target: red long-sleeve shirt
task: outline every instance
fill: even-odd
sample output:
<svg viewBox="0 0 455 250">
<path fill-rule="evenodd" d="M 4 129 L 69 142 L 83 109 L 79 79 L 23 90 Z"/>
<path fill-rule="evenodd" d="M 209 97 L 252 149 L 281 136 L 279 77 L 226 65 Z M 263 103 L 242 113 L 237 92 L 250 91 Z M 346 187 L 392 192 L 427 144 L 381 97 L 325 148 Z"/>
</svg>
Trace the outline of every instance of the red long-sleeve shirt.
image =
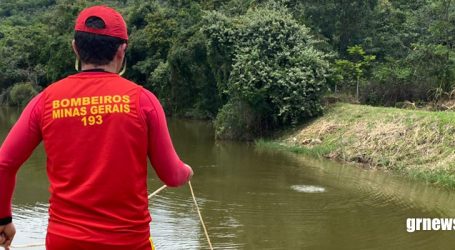
<svg viewBox="0 0 455 250">
<path fill-rule="evenodd" d="M 11 217 L 11 203 L 16 174 L 19 168 L 39 143 L 43 140 L 47 156 L 47 170 L 50 182 L 49 233 L 80 240 L 122 245 L 126 242 L 141 242 L 149 237 L 150 216 L 148 210 L 146 179 L 147 175 L 147 157 L 149 158 L 158 176 L 168 186 L 178 186 L 184 184 L 189 178 L 191 170 L 180 160 L 175 151 L 170 138 L 163 109 L 155 96 L 150 92 L 118 75 L 105 72 L 83 72 L 64 79 L 48 87 L 28 104 L 0 148 L 0 218 Z"/>
</svg>

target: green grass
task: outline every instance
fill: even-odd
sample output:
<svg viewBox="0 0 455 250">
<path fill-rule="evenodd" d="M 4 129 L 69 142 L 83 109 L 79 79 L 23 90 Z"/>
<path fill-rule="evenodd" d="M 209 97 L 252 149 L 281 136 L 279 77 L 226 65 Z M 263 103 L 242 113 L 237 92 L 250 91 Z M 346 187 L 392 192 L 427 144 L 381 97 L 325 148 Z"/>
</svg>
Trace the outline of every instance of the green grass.
<svg viewBox="0 0 455 250">
<path fill-rule="evenodd" d="M 406 174 L 415 179 L 425 181 L 425 182 L 437 185 L 451 189 L 455 189 L 455 175 L 449 172 L 443 170 L 433 171 L 428 171 L 422 170 L 424 171 L 412 171 Z"/>
<path fill-rule="evenodd" d="M 265 148 L 277 150 L 283 150 L 315 157 L 329 157 L 349 163 L 359 163 L 370 168 L 390 170 L 394 172 L 441 186 L 455 188 L 455 172 L 453 167 L 455 162 L 455 112 L 434 112 L 419 110 L 410 110 L 347 104 L 336 104 L 326 110 L 325 115 L 295 129 L 281 132 L 278 138 L 271 140 L 258 140 L 256 144 L 258 148 Z"/>
<path fill-rule="evenodd" d="M 285 151 L 294 153 L 301 154 L 313 157 L 321 158 L 328 154 L 334 150 L 334 145 L 320 145 L 309 148 L 297 146 L 283 144 L 276 141 L 262 139 L 258 139 L 260 140 L 255 141 L 255 144 L 258 149 L 262 149 L 275 150 Z"/>
</svg>

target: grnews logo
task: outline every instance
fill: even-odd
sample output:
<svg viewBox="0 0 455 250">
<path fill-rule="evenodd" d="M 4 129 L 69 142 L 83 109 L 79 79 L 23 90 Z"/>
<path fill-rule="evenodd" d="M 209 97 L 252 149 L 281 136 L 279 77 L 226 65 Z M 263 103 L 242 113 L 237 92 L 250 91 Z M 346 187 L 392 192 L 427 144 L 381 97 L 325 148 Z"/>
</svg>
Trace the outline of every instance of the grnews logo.
<svg viewBox="0 0 455 250">
<path fill-rule="evenodd" d="M 416 231 L 422 231 L 420 230 L 427 231 L 450 231 L 455 230 L 455 219 L 453 218 L 407 218 L 406 223 L 407 228 L 407 232 L 412 233 Z"/>
</svg>

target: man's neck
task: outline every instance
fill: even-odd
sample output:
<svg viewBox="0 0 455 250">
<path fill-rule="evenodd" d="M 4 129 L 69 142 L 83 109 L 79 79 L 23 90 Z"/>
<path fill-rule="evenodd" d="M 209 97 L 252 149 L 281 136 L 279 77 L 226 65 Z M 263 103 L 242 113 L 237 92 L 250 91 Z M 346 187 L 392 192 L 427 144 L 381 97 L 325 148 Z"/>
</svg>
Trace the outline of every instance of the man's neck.
<svg viewBox="0 0 455 250">
<path fill-rule="evenodd" d="M 112 73 L 118 73 L 115 66 L 113 64 L 101 65 L 87 64 L 83 64 L 81 67 L 82 71 L 89 71 L 95 69 L 101 70 Z"/>
</svg>

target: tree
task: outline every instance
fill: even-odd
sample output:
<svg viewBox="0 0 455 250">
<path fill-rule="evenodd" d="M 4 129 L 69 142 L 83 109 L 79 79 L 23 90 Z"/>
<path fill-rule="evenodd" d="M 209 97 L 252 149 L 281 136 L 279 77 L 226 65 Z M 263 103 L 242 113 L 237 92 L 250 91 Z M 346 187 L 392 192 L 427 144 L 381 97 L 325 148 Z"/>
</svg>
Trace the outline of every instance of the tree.
<svg viewBox="0 0 455 250">
<path fill-rule="evenodd" d="M 356 45 L 348 48 L 348 53 L 352 60 L 340 59 L 342 60 L 336 60 L 336 72 L 341 76 L 340 79 L 347 83 L 354 81 L 356 88 L 356 100 L 359 100 L 359 87 L 361 79 L 365 76 L 365 70 L 370 66 L 372 61 L 376 59 L 376 55 L 367 55 L 362 47 L 358 45 Z"/>
<path fill-rule="evenodd" d="M 330 0 L 317 1 L 309 0 L 290 2 L 300 2 L 303 9 L 303 13 L 304 22 L 309 24 L 315 31 L 321 34 L 329 39 L 332 45 L 340 55 L 346 55 L 347 48 L 356 44 L 361 44 L 371 31 L 371 27 L 373 19 L 371 17 L 379 0 L 352 0 L 348 1 Z"/>
<path fill-rule="evenodd" d="M 423 37 L 423 43 L 420 43 L 416 48 L 424 50 L 430 50 L 434 57 L 435 66 L 438 68 L 438 72 L 434 72 L 437 76 L 439 87 L 444 91 L 451 91 L 455 84 L 455 62 L 454 58 L 455 30 L 455 4 L 453 0 L 436 0 L 423 9 L 429 13 L 425 16 L 432 18 L 428 22 L 428 35 Z"/>
</svg>

